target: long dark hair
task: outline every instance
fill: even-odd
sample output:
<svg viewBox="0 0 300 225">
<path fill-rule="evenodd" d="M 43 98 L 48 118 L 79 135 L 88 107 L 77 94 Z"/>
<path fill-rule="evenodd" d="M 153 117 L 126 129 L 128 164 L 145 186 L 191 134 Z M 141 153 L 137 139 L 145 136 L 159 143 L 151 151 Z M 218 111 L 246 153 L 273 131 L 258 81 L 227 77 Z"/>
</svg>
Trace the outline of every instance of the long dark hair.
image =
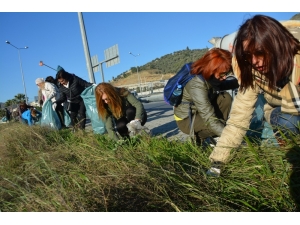
<svg viewBox="0 0 300 225">
<path fill-rule="evenodd" d="M 209 80 L 212 75 L 216 73 L 220 73 L 225 71 L 229 71 L 231 69 L 232 55 L 229 51 L 222 49 L 218 48 L 214 48 L 206 52 L 204 56 L 203 56 L 192 64 L 191 74 L 197 75 L 198 74 L 202 74 L 203 77 L 207 80 Z"/>
<path fill-rule="evenodd" d="M 51 76 L 47 76 L 49 77 L 46 77 L 45 81 L 51 83 L 52 83 L 57 86 L 59 86 L 59 84 L 57 80 Z"/>
<path fill-rule="evenodd" d="M 64 79 L 65 80 L 70 81 L 71 77 L 72 79 L 72 74 L 69 73 L 64 70 L 61 70 L 57 72 L 56 76 L 56 80 L 60 79 Z"/>
<path fill-rule="evenodd" d="M 300 43 L 280 22 L 270 17 L 262 15 L 255 15 L 242 24 L 237 34 L 234 44 L 234 49 L 241 75 L 240 91 L 242 91 L 250 87 L 254 88 L 254 83 L 253 85 L 254 78 L 252 74 L 252 62 L 250 63 L 246 58 L 247 52 L 250 53 L 251 61 L 252 61 L 252 54 L 259 50 L 264 60 L 264 65 L 266 69 L 266 73 L 264 75 L 268 81 L 268 87 L 273 90 L 275 85 L 281 87 L 285 85 L 289 76 L 292 72 L 294 64 L 293 60 L 295 56 L 300 49 Z M 243 45 L 246 40 L 247 44 L 245 50 Z"/>
</svg>

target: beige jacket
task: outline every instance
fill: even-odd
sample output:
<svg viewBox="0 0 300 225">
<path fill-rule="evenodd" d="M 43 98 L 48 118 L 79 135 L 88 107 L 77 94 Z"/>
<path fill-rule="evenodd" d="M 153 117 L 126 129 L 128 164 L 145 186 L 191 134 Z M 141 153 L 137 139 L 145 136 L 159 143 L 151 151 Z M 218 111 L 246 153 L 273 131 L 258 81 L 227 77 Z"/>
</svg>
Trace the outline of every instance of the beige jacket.
<svg viewBox="0 0 300 225">
<path fill-rule="evenodd" d="M 239 92 L 234 99 L 232 107 L 229 118 L 225 127 L 220 137 L 216 146 L 213 151 L 209 157 L 211 161 L 219 161 L 225 163 L 228 161 L 230 155 L 230 151 L 234 148 L 238 147 L 241 143 L 249 127 L 252 116 L 258 96 L 262 89 L 264 90 L 264 96 L 267 102 L 264 107 L 264 116 L 266 121 L 270 123 L 270 115 L 273 109 L 277 106 L 281 106 L 283 111 L 287 113 L 299 115 L 299 111 L 290 107 L 293 104 L 289 101 L 290 95 L 288 91 L 288 86 L 293 86 L 299 96 L 300 70 L 300 55 L 296 55 L 294 62 L 294 68 L 290 79 L 290 83 L 286 88 L 286 86 L 279 92 L 268 91 L 266 87 L 259 87 L 256 82 L 254 85 L 255 89 L 249 88 L 243 93 Z M 235 56 L 232 60 L 232 65 L 234 70 L 234 74 L 236 74 L 239 80 L 240 75 L 240 71 L 237 64 Z"/>
</svg>

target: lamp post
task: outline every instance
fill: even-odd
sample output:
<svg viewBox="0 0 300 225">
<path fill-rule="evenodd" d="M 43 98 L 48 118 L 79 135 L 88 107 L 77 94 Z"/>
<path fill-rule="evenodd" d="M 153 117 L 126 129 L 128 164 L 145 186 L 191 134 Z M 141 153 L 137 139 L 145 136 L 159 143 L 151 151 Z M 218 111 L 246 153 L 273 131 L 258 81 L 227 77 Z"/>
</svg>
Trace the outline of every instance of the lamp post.
<svg viewBox="0 0 300 225">
<path fill-rule="evenodd" d="M 142 92 L 141 85 L 141 81 L 138 71 L 137 63 L 136 58 L 137 57 L 141 54 L 139 54 L 135 55 L 131 52 L 128 53 L 135 57 L 135 61 L 137 70 L 137 74 L 139 83 L 140 93 Z"/>
<path fill-rule="evenodd" d="M 27 96 L 25 83 L 24 76 L 23 72 L 21 59 L 20 52 L 21 49 L 25 49 L 29 48 L 26 46 L 23 48 L 19 48 L 15 46 L 8 41 L 6 41 L 6 43 L 12 46 L 18 50 L 18 53 L 20 65 L 22 78 L 23 84 L 25 95 L 25 100 L 26 104 L 28 104 L 28 100 Z"/>
</svg>

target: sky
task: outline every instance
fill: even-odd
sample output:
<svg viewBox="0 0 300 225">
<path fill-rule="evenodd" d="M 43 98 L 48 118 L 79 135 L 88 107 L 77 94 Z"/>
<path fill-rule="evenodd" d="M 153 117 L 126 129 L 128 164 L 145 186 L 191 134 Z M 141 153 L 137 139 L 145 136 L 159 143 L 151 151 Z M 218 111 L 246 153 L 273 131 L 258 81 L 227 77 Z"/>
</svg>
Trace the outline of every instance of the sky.
<svg viewBox="0 0 300 225">
<path fill-rule="evenodd" d="M 235 32 L 245 20 L 256 14 L 262 14 L 270 16 L 280 21 L 289 19 L 298 12 L 290 12 L 295 8 L 290 6 L 291 11 L 282 7 L 272 11 L 272 7 L 266 6 L 250 12 L 237 8 L 235 12 L 230 8 L 226 13 L 226 8 L 220 3 L 219 8 L 212 6 L 206 8 L 192 5 L 188 0 L 184 7 L 180 6 L 169 7 L 159 3 L 159 1 L 144 2 L 144 6 L 139 5 L 141 1 L 119 1 L 114 1 L 97 7 L 92 4 L 79 4 L 71 7 L 61 4 L 57 1 L 42 5 L 38 2 L 38 7 L 29 8 L 28 4 L 36 4 L 37 1 L 20 1 L 19 4 L 13 1 L 3 8 L 0 13 L 0 102 L 5 102 L 20 93 L 25 95 L 25 90 L 30 103 L 38 93 L 38 88 L 34 82 L 38 78 L 55 77 L 56 72 L 46 66 L 39 66 L 40 61 L 56 70 L 58 64 L 67 71 L 76 75 L 85 80 L 90 81 L 87 63 L 85 55 L 78 14 L 82 13 L 90 57 L 97 55 L 99 62 L 105 60 L 104 51 L 118 44 L 119 56 L 119 63 L 109 67 L 103 62 L 104 82 L 108 81 L 133 67 L 140 66 L 167 54 L 186 49 L 200 49 L 214 47 L 208 41 L 214 37 L 220 37 Z M 93 73 L 96 84 L 102 82 L 102 77 L 100 71 Z M 11 45 L 22 48 L 28 45 L 27 49 L 17 49 Z M 197 7 L 198 11 L 189 11 Z M 226 1 L 228 7 L 231 1 Z M 12 45 L 6 44 L 8 40 Z M 262 11 L 264 7 L 267 12 Z M 89 0 L 85 3 L 93 2 Z"/>
</svg>

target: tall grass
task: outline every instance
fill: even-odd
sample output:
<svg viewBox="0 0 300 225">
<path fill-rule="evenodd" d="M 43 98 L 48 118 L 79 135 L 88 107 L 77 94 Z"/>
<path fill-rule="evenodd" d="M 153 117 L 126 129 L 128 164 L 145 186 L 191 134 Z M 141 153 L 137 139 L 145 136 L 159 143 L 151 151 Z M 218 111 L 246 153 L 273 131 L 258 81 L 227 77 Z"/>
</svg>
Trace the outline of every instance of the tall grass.
<svg viewBox="0 0 300 225">
<path fill-rule="evenodd" d="M 134 138 L 119 147 L 105 135 L 96 135 L 91 132 L 79 132 L 73 133 L 68 130 L 54 131 L 48 128 L 36 126 L 31 127 L 18 123 L 0 125 L 0 210 L 6 212 L 19 212 L 23 211 L 42 212 L 104 212 L 141 211 L 179 212 L 183 211 L 196 212 L 204 212 L 211 211 L 218 212 L 291 211 L 299 211 L 300 181 L 299 171 L 300 160 L 299 135 L 286 140 L 287 144 L 285 148 L 268 145 L 262 146 L 251 142 L 232 153 L 232 159 L 224 168 L 223 172 L 219 178 L 209 177 L 205 174 L 210 165 L 208 157 L 212 149 L 203 149 L 194 145 L 190 142 L 170 141 L 164 138 L 152 137 L 145 135 Z"/>
</svg>

